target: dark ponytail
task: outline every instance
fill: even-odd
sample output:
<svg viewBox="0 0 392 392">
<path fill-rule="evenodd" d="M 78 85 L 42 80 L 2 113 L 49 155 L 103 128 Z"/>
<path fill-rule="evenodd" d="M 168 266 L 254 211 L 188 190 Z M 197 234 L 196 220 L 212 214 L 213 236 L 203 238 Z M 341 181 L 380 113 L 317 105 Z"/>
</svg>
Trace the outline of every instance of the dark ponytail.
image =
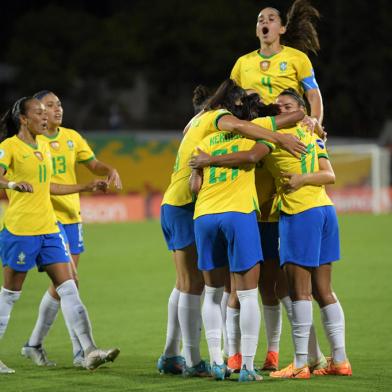
<svg viewBox="0 0 392 392">
<path fill-rule="evenodd" d="M 17 100 L 13 105 L 3 116 L 0 121 L 0 142 L 7 138 L 11 137 L 15 135 L 19 132 L 20 126 L 20 121 L 19 116 L 27 113 L 27 103 L 35 98 L 28 96 L 30 97 L 23 97 Z"/>
<path fill-rule="evenodd" d="M 198 85 L 194 90 L 193 93 L 193 97 L 192 101 L 195 113 L 196 114 L 203 110 L 208 99 L 209 98 L 211 97 L 212 93 L 208 87 L 202 85 Z"/>
<path fill-rule="evenodd" d="M 318 10 L 310 4 L 309 0 L 295 0 L 294 2 L 288 11 L 286 17 L 286 21 L 282 20 L 282 24 L 285 24 L 286 28 L 286 32 L 282 37 L 282 44 L 295 48 L 307 54 L 311 52 L 315 54 L 320 50 L 320 46 L 318 36 L 316 29 L 316 23 L 320 18 L 320 14 Z"/>
</svg>

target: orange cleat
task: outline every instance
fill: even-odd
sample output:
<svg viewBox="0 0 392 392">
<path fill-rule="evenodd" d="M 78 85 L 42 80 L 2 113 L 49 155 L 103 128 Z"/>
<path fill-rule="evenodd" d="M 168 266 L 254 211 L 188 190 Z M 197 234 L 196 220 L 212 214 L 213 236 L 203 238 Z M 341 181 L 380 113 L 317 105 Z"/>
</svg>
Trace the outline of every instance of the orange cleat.
<svg viewBox="0 0 392 392">
<path fill-rule="evenodd" d="M 352 370 L 351 365 L 347 359 L 346 361 L 335 364 L 334 365 L 333 361 L 328 361 L 328 365 L 326 368 L 318 369 L 313 371 L 313 374 L 317 376 L 333 375 L 344 376 L 352 376 Z"/>
<path fill-rule="evenodd" d="M 264 371 L 274 371 L 278 370 L 279 358 L 279 353 L 277 352 L 269 351 L 268 350 L 267 355 L 262 368 L 261 370 Z"/>
<path fill-rule="evenodd" d="M 242 356 L 241 353 L 236 353 L 228 358 L 227 365 L 230 372 L 235 373 L 239 373 L 241 369 L 242 360 Z"/>
<path fill-rule="evenodd" d="M 278 378 L 299 379 L 309 379 L 310 377 L 310 371 L 308 366 L 307 365 L 303 367 L 299 368 L 295 368 L 293 363 L 292 363 L 285 368 L 279 371 L 275 371 L 270 373 L 270 377 L 274 378 Z"/>
</svg>

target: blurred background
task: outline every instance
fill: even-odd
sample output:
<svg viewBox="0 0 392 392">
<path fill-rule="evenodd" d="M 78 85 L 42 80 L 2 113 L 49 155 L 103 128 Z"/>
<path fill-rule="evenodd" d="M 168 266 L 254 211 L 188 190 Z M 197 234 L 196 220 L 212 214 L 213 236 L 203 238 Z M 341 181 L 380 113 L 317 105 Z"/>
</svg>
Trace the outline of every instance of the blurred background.
<svg viewBox="0 0 392 392">
<path fill-rule="evenodd" d="M 238 57 L 259 47 L 255 34 L 256 17 L 260 9 L 272 4 L 285 13 L 293 1 L 215 0 L 84 1 L 17 1 L 2 3 L 2 21 L 0 25 L 0 108 L 3 113 L 18 98 L 46 88 L 53 91 L 62 99 L 64 110 L 64 126 L 78 130 L 86 137 L 99 159 L 116 167 L 122 176 L 125 186 L 121 195 L 90 197 L 83 198 L 83 214 L 86 221 L 140 220 L 158 217 L 162 194 L 168 184 L 182 130 L 193 114 L 191 99 L 194 88 L 199 84 L 215 87 L 228 76 Z M 318 56 L 310 56 L 323 97 L 325 108 L 324 124 L 329 135 L 328 144 L 338 181 L 330 192 L 340 211 L 389 212 L 391 208 L 390 174 L 391 168 L 389 155 L 392 150 L 392 81 L 390 68 L 392 63 L 392 3 L 387 0 L 363 1 L 313 0 L 312 4 L 319 10 L 322 16 L 318 26 L 321 50 Z M 89 177 L 82 167 L 79 174 L 82 181 Z"/>
</svg>

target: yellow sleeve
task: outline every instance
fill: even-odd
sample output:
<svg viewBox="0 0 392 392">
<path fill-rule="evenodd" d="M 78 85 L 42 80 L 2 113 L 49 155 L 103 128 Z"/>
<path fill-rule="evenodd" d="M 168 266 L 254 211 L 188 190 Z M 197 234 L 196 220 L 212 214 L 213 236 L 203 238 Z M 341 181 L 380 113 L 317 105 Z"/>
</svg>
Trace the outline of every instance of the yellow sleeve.
<svg viewBox="0 0 392 392">
<path fill-rule="evenodd" d="M 226 115 L 232 115 L 232 113 L 225 109 L 221 109 L 217 110 L 217 111 L 213 121 L 215 129 L 219 131 L 223 131 L 218 127 L 218 122 L 220 118 Z"/>
<path fill-rule="evenodd" d="M 12 157 L 13 153 L 12 148 L 7 141 L 6 139 L 5 141 L 0 144 L 0 167 L 2 167 L 7 171 L 10 166 L 12 161 Z"/>
<path fill-rule="evenodd" d="M 95 158 L 95 156 L 92 150 L 85 139 L 79 134 L 76 134 L 75 140 L 76 144 L 76 159 L 78 163 L 84 163 L 89 161 Z"/>
<path fill-rule="evenodd" d="M 262 127 L 270 130 L 275 131 L 277 130 L 276 121 L 274 116 L 269 116 L 271 117 L 262 117 L 252 120 L 252 124 L 253 123 Z"/>
<path fill-rule="evenodd" d="M 297 74 L 298 80 L 302 87 L 305 92 L 312 89 L 320 88 L 319 87 L 315 78 L 313 67 L 309 59 L 306 54 L 302 53 L 298 59 L 297 70 Z"/>
<path fill-rule="evenodd" d="M 329 159 L 329 158 L 325 143 L 324 141 L 318 138 L 317 138 L 315 143 L 317 156 L 319 158 L 324 158 Z"/>
<path fill-rule="evenodd" d="M 241 67 L 240 62 L 241 64 L 240 57 L 236 62 L 232 70 L 230 75 L 230 79 L 234 80 L 240 87 L 241 85 Z"/>
</svg>

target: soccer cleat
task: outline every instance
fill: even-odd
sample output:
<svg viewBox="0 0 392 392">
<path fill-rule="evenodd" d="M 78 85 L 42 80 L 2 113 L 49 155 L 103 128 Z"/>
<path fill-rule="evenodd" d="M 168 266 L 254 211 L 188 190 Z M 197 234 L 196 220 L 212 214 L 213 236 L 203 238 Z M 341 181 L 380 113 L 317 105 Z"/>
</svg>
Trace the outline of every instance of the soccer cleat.
<svg viewBox="0 0 392 392">
<path fill-rule="evenodd" d="M 185 365 L 182 373 L 184 377 L 188 378 L 189 377 L 209 377 L 211 374 L 211 368 L 209 364 L 206 361 L 202 360 L 196 366 L 190 367 L 186 366 L 186 363 Z"/>
<path fill-rule="evenodd" d="M 48 359 L 47 354 L 45 350 L 42 346 L 43 345 L 33 346 L 29 346 L 26 344 L 21 350 L 21 354 L 25 357 L 30 359 L 38 366 L 54 367 L 56 364 L 55 362 Z"/>
<path fill-rule="evenodd" d="M 277 352 L 269 351 L 268 350 L 267 355 L 262 368 L 261 370 L 266 371 L 274 371 L 278 370 L 279 358 L 279 353 Z"/>
<path fill-rule="evenodd" d="M 84 354 L 83 350 L 81 350 L 76 354 L 74 355 L 73 362 L 73 366 L 76 367 L 85 367 L 85 365 L 84 360 L 85 362 Z"/>
<path fill-rule="evenodd" d="M 332 361 L 328 362 L 328 366 L 324 368 L 318 369 L 313 371 L 313 374 L 317 376 L 333 375 L 342 376 L 352 376 L 352 370 L 350 362 L 348 360 L 336 364 Z"/>
<path fill-rule="evenodd" d="M 226 364 L 218 365 L 214 362 L 212 366 L 211 367 L 211 376 L 216 380 L 223 380 L 226 378 L 230 377 L 231 373 L 227 367 Z"/>
<path fill-rule="evenodd" d="M 328 367 L 328 363 L 329 363 L 326 357 L 322 354 L 322 356 L 317 360 L 313 362 L 310 362 L 309 365 L 310 372 L 312 373 L 316 370 L 318 370 L 323 369 Z"/>
<path fill-rule="evenodd" d="M 15 373 L 15 370 L 12 369 L 8 367 L 1 361 L 0 362 L 0 374 L 11 374 Z"/>
<path fill-rule="evenodd" d="M 119 354 L 120 350 L 116 348 L 112 349 L 106 350 L 96 349 L 95 349 L 88 354 L 85 358 L 84 363 L 84 367 L 90 370 L 93 370 L 97 368 L 103 364 L 107 362 L 113 362 Z"/>
<path fill-rule="evenodd" d="M 164 374 L 173 374 L 175 375 L 180 374 L 183 372 L 185 365 L 185 361 L 184 357 L 180 356 L 168 357 L 161 355 L 159 359 L 158 358 L 157 367 L 159 373 Z"/>
<path fill-rule="evenodd" d="M 310 377 L 310 371 L 308 366 L 306 365 L 300 368 L 295 368 L 293 363 L 284 368 L 281 370 L 275 371 L 270 373 L 270 377 L 274 378 L 305 379 L 309 379 Z"/>
<path fill-rule="evenodd" d="M 247 382 L 262 381 L 263 379 L 263 377 L 261 375 L 257 374 L 255 370 L 247 370 L 245 365 L 244 365 L 241 370 L 240 373 L 238 380 L 238 382 Z"/>
<path fill-rule="evenodd" d="M 241 353 L 236 353 L 228 358 L 227 366 L 231 373 L 239 373 L 241 369 L 242 357 Z"/>
</svg>

